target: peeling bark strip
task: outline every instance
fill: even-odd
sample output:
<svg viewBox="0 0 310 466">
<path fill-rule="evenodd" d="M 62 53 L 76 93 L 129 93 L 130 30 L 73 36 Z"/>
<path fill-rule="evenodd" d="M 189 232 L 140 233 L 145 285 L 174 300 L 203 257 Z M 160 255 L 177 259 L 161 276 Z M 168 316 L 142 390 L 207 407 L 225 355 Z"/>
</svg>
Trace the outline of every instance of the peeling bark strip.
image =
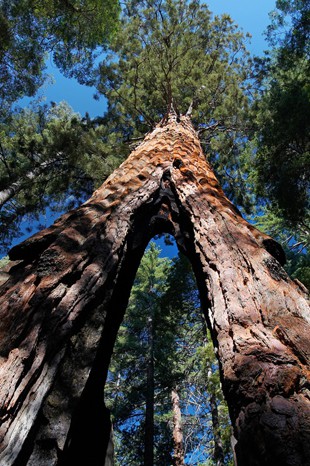
<svg viewBox="0 0 310 466">
<path fill-rule="evenodd" d="M 110 436 L 109 416 L 102 399 L 104 380 L 117 331 L 123 316 L 136 271 L 148 241 L 156 233 L 169 232 L 174 235 L 179 246 L 189 257 L 196 275 L 202 303 L 219 357 L 223 388 L 229 407 L 236 439 L 238 466 L 305 466 L 310 464 L 309 341 L 310 330 L 309 307 L 303 290 L 287 276 L 280 264 L 284 258 L 282 250 L 274 241 L 246 222 L 225 196 L 203 154 L 197 137 L 188 118 L 171 115 L 166 123 L 158 126 L 88 201 L 79 208 L 63 216 L 52 226 L 12 249 L 9 256 L 13 261 L 8 280 L 1 286 L 0 315 L 0 466 L 23 465 L 37 466 L 78 464 L 103 465 Z"/>
</svg>

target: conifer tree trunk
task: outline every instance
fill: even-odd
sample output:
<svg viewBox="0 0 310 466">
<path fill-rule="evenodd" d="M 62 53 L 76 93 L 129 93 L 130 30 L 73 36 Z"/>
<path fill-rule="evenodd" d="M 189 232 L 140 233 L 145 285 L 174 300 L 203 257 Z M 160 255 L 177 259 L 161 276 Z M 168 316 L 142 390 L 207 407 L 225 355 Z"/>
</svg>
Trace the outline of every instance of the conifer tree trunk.
<svg viewBox="0 0 310 466">
<path fill-rule="evenodd" d="M 21 178 L 14 182 L 7 188 L 3 190 L 0 190 L 0 209 L 10 200 L 17 194 L 18 194 L 24 185 L 32 181 L 46 171 L 50 167 L 51 169 L 52 163 L 51 161 L 47 162 L 45 161 L 23 175 Z"/>
<path fill-rule="evenodd" d="M 144 466 L 153 466 L 154 462 L 154 393 L 155 395 L 154 386 L 154 321 L 152 315 L 148 317 L 147 329 L 148 333 L 148 345 L 147 364 L 146 397 L 145 424 L 144 447 Z"/>
<path fill-rule="evenodd" d="M 171 395 L 172 402 L 173 420 L 173 443 L 174 447 L 173 458 L 173 466 L 184 466 L 184 457 L 183 438 L 183 434 L 181 412 L 179 400 L 180 402 L 179 397 L 177 389 L 173 389 Z"/>
<path fill-rule="evenodd" d="M 211 392 L 210 397 L 210 403 L 212 422 L 212 426 L 214 441 L 214 452 L 213 456 L 214 462 L 216 466 L 224 466 L 224 454 L 222 441 L 220 433 L 220 428 L 218 408 L 217 406 L 215 394 Z"/>
<path fill-rule="evenodd" d="M 63 216 L 51 227 L 35 235 L 9 252 L 12 264 L 7 280 L 1 287 L 0 316 L 0 464 L 4 466 L 86 464 L 94 466 L 104 464 L 111 426 L 102 398 L 104 380 L 117 331 L 122 319 L 137 268 L 149 239 L 157 233 L 168 232 L 174 235 L 180 249 L 187 254 L 195 272 L 202 304 L 219 358 L 223 391 L 228 403 L 236 440 L 237 466 L 308 466 L 310 457 L 309 346 L 310 324 L 305 288 L 289 278 L 281 266 L 284 260 L 283 251 L 277 243 L 248 224 L 225 196 L 203 154 L 196 134 L 188 118 L 171 115 L 167 121 L 159 125 L 86 203 L 79 208 Z"/>
</svg>

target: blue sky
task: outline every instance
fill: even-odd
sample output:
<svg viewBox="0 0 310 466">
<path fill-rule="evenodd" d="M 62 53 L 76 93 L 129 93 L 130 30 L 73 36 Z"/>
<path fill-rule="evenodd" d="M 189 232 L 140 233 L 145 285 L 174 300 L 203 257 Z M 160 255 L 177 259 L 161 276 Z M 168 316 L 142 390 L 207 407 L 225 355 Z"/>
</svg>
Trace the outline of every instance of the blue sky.
<svg viewBox="0 0 310 466">
<path fill-rule="evenodd" d="M 251 42 L 248 43 L 248 48 L 252 54 L 261 55 L 267 47 L 263 34 L 269 22 L 268 14 L 275 8 L 275 0 L 208 0 L 209 9 L 215 14 L 219 14 L 228 13 L 237 24 L 242 28 L 245 33 L 249 32 L 252 36 Z M 52 101 L 59 103 L 60 101 L 65 100 L 69 103 L 74 110 L 82 115 L 87 111 L 91 117 L 102 115 L 105 109 L 105 103 L 102 97 L 98 102 L 93 99 L 95 89 L 79 85 L 75 80 L 64 78 L 50 59 L 48 65 L 48 73 L 53 75 L 54 85 L 45 85 L 41 92 L 45 95 L 47 102 Z"/>
<path fill-rule="evenodd" d="M 230 15 L 235 22 L 243 29 L 244 33 L 249 32 L 252 37 L 248 44 L 248 48 L 251 53 L 255 55 L 262 55 L 264 50 L 268 48 L 264 37 L 264 33 L 269 23 L 269 14 L 275 7 L 275 0 L 209 0 L 208 4 L 211 11 L 215 15 L 226 13 Z M 48 65 L 48 72 L 52 77 L 54 84 L 45 84 L 39 93 L 45 98 L 46 102 L 53 101 L 58 103 L 65 99 L 75 111 L 83 115 L 87 112 L 93 117 L 104 113 L 105 109 L 105 102 L 103 98 L 98 101 L 92 99 L 96 89 L 80 85 L 74 80 L 63 77 L 49 58 Z M 47 227 L 60 215 L 47 212 L 47 214 L 40 219 L 40 223 L 44 223 Z M 176 250 L 175 247 L 166 248 L 163 242 L 158 244 L 163 248 L 163 255 L 173 256 Z M 16 244 L 30 236 L 30 233 L 25 231 L 24 235 L 15 240 L 12 245 Z M 37 230 L 37 226 L 34 221 L 32 225 L 32 235 Z M 27 105 L 30 99 L 23 99 L 22 104 Z M 30 224 L 25 221 L 25 228 Z"/>
</svg>

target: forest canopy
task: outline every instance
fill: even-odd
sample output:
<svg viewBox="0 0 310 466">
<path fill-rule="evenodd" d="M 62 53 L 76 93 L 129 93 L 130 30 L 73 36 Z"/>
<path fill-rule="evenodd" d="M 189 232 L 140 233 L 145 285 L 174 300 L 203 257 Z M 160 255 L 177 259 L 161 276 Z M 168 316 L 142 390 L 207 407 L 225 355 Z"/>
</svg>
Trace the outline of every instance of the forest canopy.
<svg viewBox="0 0 310 466">
<path fill-rule="evenodd" d="M 19 98 L 25 96 L 33 96 L 38 89 L 43 83 L 46 77 L 44 73 L 47 54 L 51 54 L 53 61 L 65 75 L 72 76 L 85 83 L 96 57 L 106 46 L 108 41 L 116 30 L 120 8 L 117 0 L 89 0 L 85 1 L 77 0 L 0 0 L 0 105 L 5 107 Z"/>
</svg>

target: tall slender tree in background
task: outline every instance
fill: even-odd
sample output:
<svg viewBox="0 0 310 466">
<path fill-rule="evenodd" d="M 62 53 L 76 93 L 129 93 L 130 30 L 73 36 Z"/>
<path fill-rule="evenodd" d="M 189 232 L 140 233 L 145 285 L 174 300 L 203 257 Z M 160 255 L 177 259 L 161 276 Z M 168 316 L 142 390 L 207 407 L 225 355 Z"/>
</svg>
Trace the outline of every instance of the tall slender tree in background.
<svg viewBox="0 0 310 466">
<path fill-rule="evenodd" d="M 177 466 L 183 465 L 185 457 L 193 466 L 208 460 L 209 464 L 222 465 L 230 464 L 231 455 L 229 446 L 230 432 L 227 407 L 223 406 L 223 401 L 218 374 L 218 368 L 211 341 L 207 337 L 207 331 L 203 321 L 194 277 L 189 264 L 183 256 L 171 261 L 159 258 L 160 250 L 151 242 L 150 248 L 144 255 L 137 273 L 125 319 L 121 327 L 112 358 L 110 375 L 105 389 L 106 401 L 112 412 L 116 447 L 115 452 L 117 464 L 173 464 Z M 152 353 L 152 394 L 149 390 L 149 357 Z M 152 420 L 153 429 L 149 425 L 148 405 L 151 405 L 155 415 Z M 149 447 L 151 443 L 154 453 L 154 459 L 150 461 L 150 454 L 142 455 Z M 144 436 L 153 431 L 151 441 Z M 152 329 L 151 346 L 148 338 Z"/>
<path fill-rule="evenodd" d="M 162 295 L 167 287 L 166 278 L 170 267 L 169 260 L 159 258 L 159 250 L 152 242 L 150 248 L 145 255 L 138 270 L 125 318 L 115 345 L 114 354 L 111 364 L 111 370 L 106 389 L 106 394 L 110 400 L 108 406 L 112 408 L 113 416 L 115 420 L 114 429 L 119 446 L 119 450 L 116 456 L 118 464 L 142 464 L 147 465 L 154 464 L 165 464 L 169 462 L 172 439 L 167 434 L 162 417 L 167 409 L 167 397 L 169 390 L 160 376 L 164 373 L 167 379 L 170 369 L 171 351 L 169 355 L 173 332 L 172 318 L 161 312 L 160 301 Z"/>
<path fill-rule="evenodd" d="M 231 464 L 232 457 L 230 444 L 231 430 L 227 407 L 223 397 L 219 375 L 218 361 L 215 356 L 212 341 L 202 314 L 196 282 L 189 263 L 185 257 L 181 255 L 173 261 L 168 280 L 168 288 L 162 299 L 162 307 L 175 317 L 177 323 L 175 333 L 174 360 L 174 382 L 173 386 L 177 392 L 178 403 L 182 414 L 182 421 L 183 447 L 188 464 L 216 464 L 220 461 L 226 465 Z M 214 422 L 217 415 L 218 423 Z"/>
</svg>

